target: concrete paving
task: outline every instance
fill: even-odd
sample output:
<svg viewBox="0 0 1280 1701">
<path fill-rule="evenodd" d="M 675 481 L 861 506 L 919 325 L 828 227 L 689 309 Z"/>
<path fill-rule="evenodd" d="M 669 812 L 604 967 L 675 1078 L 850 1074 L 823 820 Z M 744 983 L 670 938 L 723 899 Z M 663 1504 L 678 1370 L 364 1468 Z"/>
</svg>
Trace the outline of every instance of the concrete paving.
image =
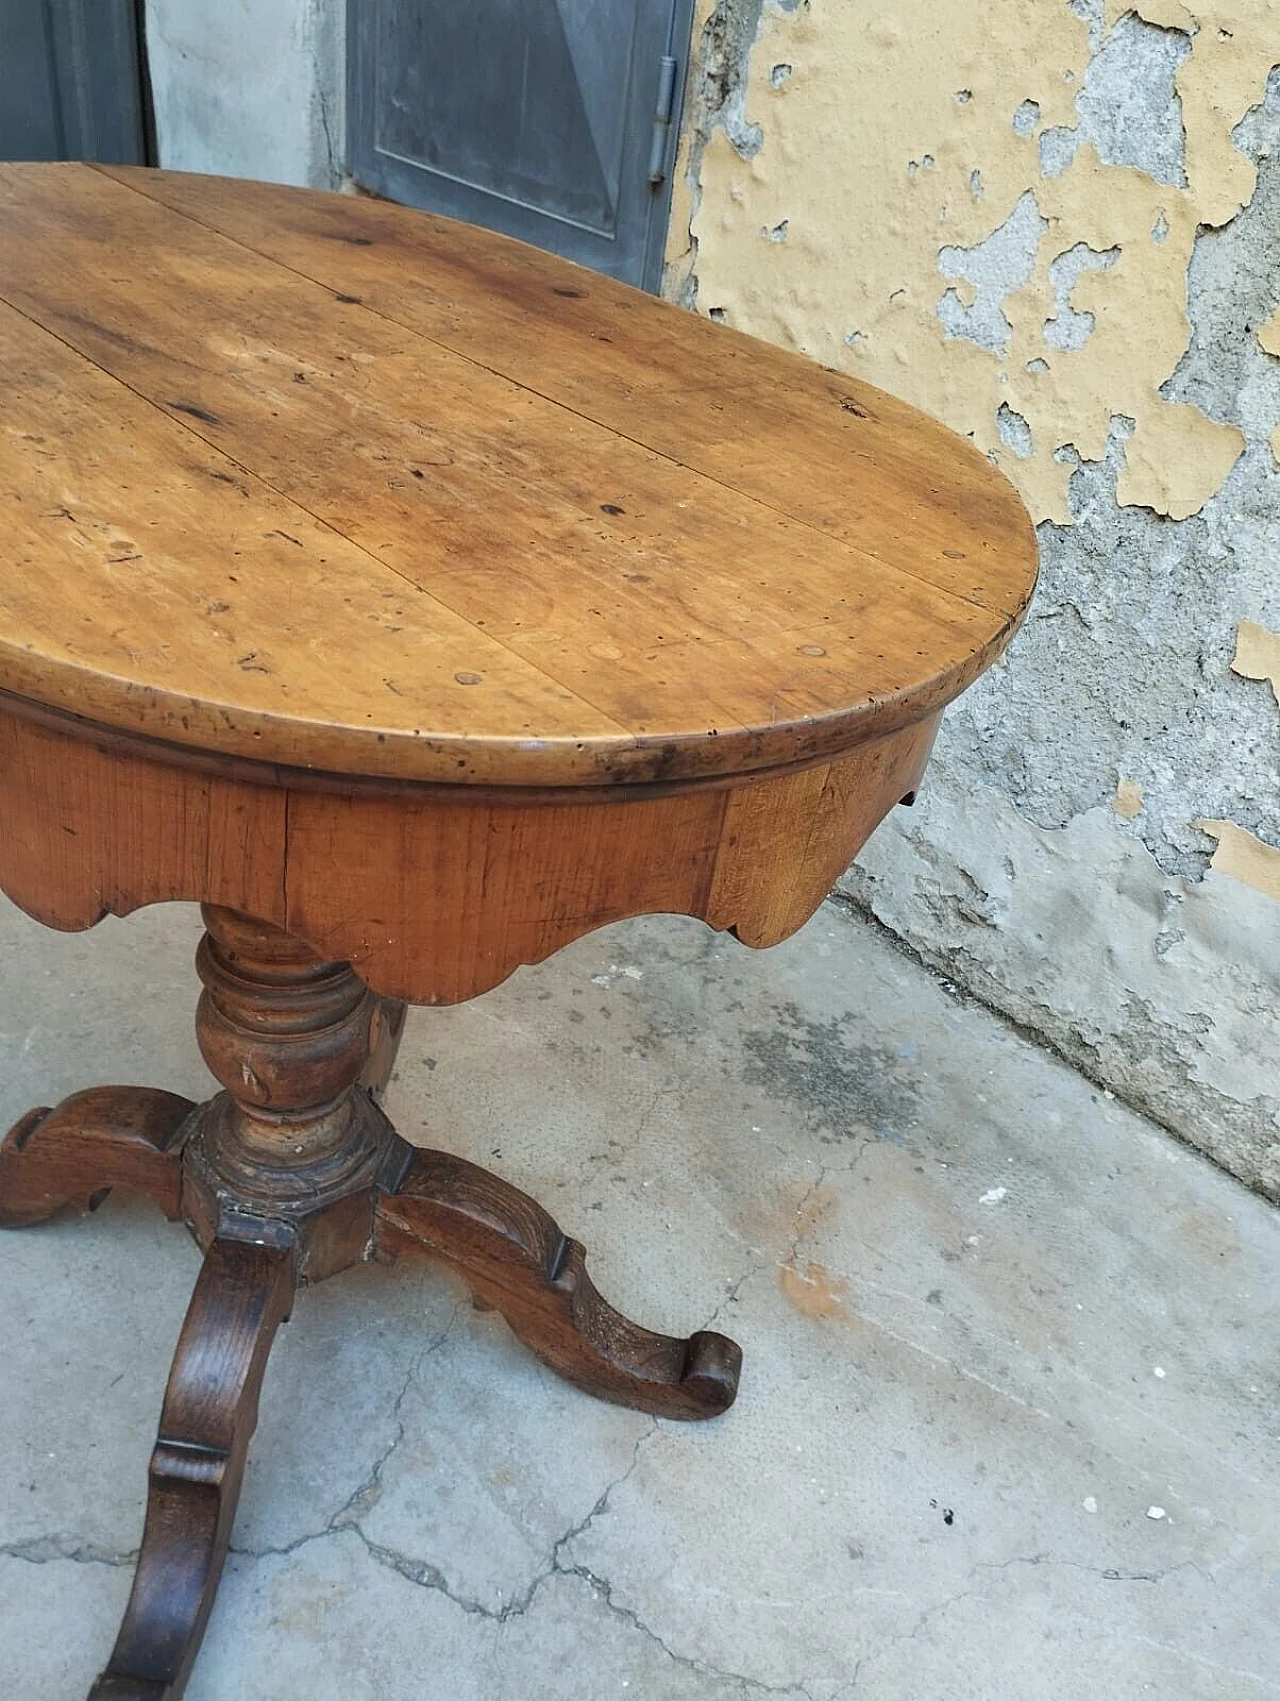
<svg viewBox="0 0 1280 1701">
<path fill-rule="evenodd" d="M 362 1267 L 303 1295 L 273 1354 L 229 1567 L 190 1689 L 191 1701 L 561 1701 L 565 1694 L 646 1701 L 1131 1701 L 1251 1701 L 1280 1694 L 1280 1526 L 1277 1466 L 1280 1219 L 1273 1209 L 952 991 L 839 906 L 829 904 L 792 943 L 757 955 L 688 921 L 647 919 L 598 933 L 470 1006 L 413 1014 L 388 1106 L 408 1138 L 449 1146 L 525 1185 L 586 1243 L 603 1291 L 651 1327 L 728 1330 L 748 1355 L 738 1405 L 721 1421 L 688 1428 L 600 1405 L 558 1384 L 451 1280 L 426 1268 Z M 144 1502 L 145 1468 L 172 1347 L 198 1263 L 194 1245 L 145 1205 L 113 1196 L 98 1214 L 0 1237 L 0 1696 L 75 1701 L 106 1658 L 126 1596 Z M 190 1035 L 195 912 L 169 907 L 64 938 L 0 904 L 0 1124 L 86 1084 L 132 1079 L 200 1096 L 208 1083 Z"/>
</svg>

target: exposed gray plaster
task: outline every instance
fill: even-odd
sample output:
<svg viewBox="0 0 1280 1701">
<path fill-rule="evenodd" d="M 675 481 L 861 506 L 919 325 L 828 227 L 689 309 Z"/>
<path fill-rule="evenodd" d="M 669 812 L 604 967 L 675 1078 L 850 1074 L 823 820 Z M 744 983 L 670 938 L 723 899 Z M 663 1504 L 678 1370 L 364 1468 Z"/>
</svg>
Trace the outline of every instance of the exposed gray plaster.
<svg viewBox="0 0 1280 1701">
<path fill-rule="evenodd" d="M 1227 226 L 1198 235 L 1188 277 L 1189 348 L 1162 393 L 1241 428 L 1247 449 L 1221 488 L 1195 516 L 1177 522 L 1116 502 L 1116 484 L 1134 422 L 1115 417 L 1103 460 L 1085 463 L 1070 444 L 1060 454 L 1077 467 L 1069 491 L 1073 526 L 1041 525 L 1042 576 L 1030 619 L 1006 659 L 952 708 L 916 813 L 893 818 L 864 854 L 847 890 L 935 964 L 1266 1193 L 1280 1198 L 1280 1064 L 1274 1018 L 1278 994 L 1275 903 L 1219 875 L 1201 889 L 1215 841 L 1193 825 L 1198 818 L 1233 820 L 1267 844 L 1280 845 L 1280 734 L 1270 690 L 1230 671 L 1241 619 L 1280 630 L 1280 576 L 1274 567 L 1280 526 L 1280 473 L 1268 441 L 1280 422 L 1280 362 L 1260 348 L 1256 332 L 1280 304 L 1275 235 L 1280 226 L 1280 69 L 1270 75 L 1265 98 L 1236 129 L 1235 143 L 1259 165 L 1254 198 Z M 1130 28 L 1107 39 L 1125 47 L 1164 152 L 1144 155 L 1146 168 L 1169 168 L 1171 129 L 1155 122 L 1184 46 L 1176 36 Z M 1053 263 L 1059 305 L 1046 339 L 1070 348 L 1083 330 L 1069 296 L 1082 267 L 1114 260 L 1077 245 Z M 1138 802 L 1130 821 L 1112 811 L 1121 780 Z M 1017 452 L 1017 423 L 1007 410 L 1001 436 Z M 1114 137 L 1124 138 L 1126 110 L 1116 93 Z M 1154 84 L 1148 49 L 1165 68 Z M 1119 91 L 1118 60 L 1106 73 Z"/>
<path fill-rule="evenodd" d="M 1172 399 L 1193 402 L 1211 416 L 1237 424 L 1251 441 L 1261 443 L 1280 421 L 1280 362 L 1260 349 L 1256 332 L 1280 305 L 1280 266 L 1276 236 L 1280 229 L 1280 71 L 1270 74 L 1265 102 L 1251 112 L 1234 133 L 1237 145 L 1260 162 L 1257 187 L 1251 203 L 1222 229 L 1204 231 L 1198 236 L 1188 277 L 1192 332 L 1187 352 L 1162 392 Z M 1280 525 L 1280 508 L 1265 507 L 1262 514 Z M 1280 623 L 1280 596 L 1272 599 L 1273 625 Z"/>
<path fill-rule="evenodd" d="M 1274 709 L 1263 692 L 1230 674 L 1238 617 L 1274 606 L 1280 587 L 1271 586 L 1264 532 L 1280 518 L 1280 476 L 1264 442 L 1252 445 L 1221 491 L 1200 514 L 1179 524 L 1115 501 L 1115 484 L 1124 451 L 1124 427 L 1117 422 L 1105 460 L 1081 464 L 1070 485 L 1074 525 L 1039 527 L 1043 571 L 1033 614 L 1004 663 L 976 684 L 950 712 L 949 777 L 962 784 L 997 786 L 1038 827 L 1061 827 L 1090 808 L 1110 802 L 1122 777 L 1142 785 L 1145 804 L 1131 825 L 1166 873 L 1202 875 L 1213 844 L 1190 824 L 1197 817 L 1230 818 L 1262 837 L 1280 841 L 1280 761 Z"/>
<path fill-rule="evenodd" d="M 1056 178 L 1068 167 L 1082 142 L 1092 143 L 1103 163 L 1139 169 L 1159 182 L 1185 187 L 1185 135 L 1180 98 L 1175 85 L 1176 70 L 1192 51 L 1188 33 L 1153 25 L 1132 12 L 1122 16 L 1102 43 L 1102 0 L 1072 0 L 1072 10 L 1089 20 L 1092 54 L 1076 104 L 1078 119 L 1076 127 L 1056 126 L 1042 132 L 1039 142 L 1041 169 L 1045 177 Z"/>
<path fill-rule="evenodd" d="M 1044 130 L 1039 137 L 1040 170 L 1043 176 L 1056 179 L 1070 165 L 1078 145 L 1078 134 L 1076 129 L 1063 126 L 1053 126 Z"/>
<path fill-rule="evenodd" d="M 1166 184 L 1185 185 L 1185 140 L 1181 104 L 1174 81 L 1178 67 L 1191 53 L 1191 38 L 1186 32 L 1155 26 L 1131 11 L 1120 18 L 1091 58 L 1077 102 L 1080 140 L 1091 141 L 1103 162 L 1135 168 Z"/>
<path fill-rule="evenodd" d="M 938 316 L 949 336 L 967 338 L 992 353 L 1005 353 L 1013 330 L 1002 308 L 1003 300 L 1028 283 L 1033 272 L 1039 240 L 1049 226 L 1040 213 L 1033 191 L 1025 191 L 1001 225 L 981 242 L 969 248 L 945 246 L 939 250 L 938 267 L 944 277 L 965 280 L 977 294 L 971 305 L 965 305 L 954 288 L 947 288 L 937 305 Z"/>
<path fill-rule="evenodd" d="M 1078 243 L 1049 264 L 1049 278 L 1055 290 L 1055 315 L 1044 324 L 1044 337 L 1047 344 L 1062 351 L 1082 348 L 1095 328 L 1095 317 L 1090 311 L 1079 311 L 1072 306 L 1070 296 L 1084 270 L 1107 270 L 1114 266 L 1121 252 L 1118 247 L 1099 252 L 1090 248 L 1084 243 Z"/>
<path fill-rule="evenodd" d="M 1003 444 L 1020 458 L 1029 458 L 1034 452 L 1034 444 L 1029 424 L 1023 415 L 1002 403 L 997 411 L 997 428 Z"/>
<path fill-rule="evenodd" d="M 1024 137 L 1030 136 L 1039 124 L 1041 108 L 1035 100 L 1027 99 L 1020 104 L 1012 117 L 1012 127 L 1017 134 Z"/>
</svg>

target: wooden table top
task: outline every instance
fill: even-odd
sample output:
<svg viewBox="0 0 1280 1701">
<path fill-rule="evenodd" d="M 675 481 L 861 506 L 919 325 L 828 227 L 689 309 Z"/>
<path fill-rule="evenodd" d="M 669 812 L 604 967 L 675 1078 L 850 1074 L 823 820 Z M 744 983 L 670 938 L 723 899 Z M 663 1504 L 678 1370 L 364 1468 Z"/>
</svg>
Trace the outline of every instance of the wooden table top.
<svg viewBox="0 0 1280 1701">
<path fill-rule="evenodd" d="M 1018 626 L 1035 580 L 1035 534 L 1011 487 L 970 444 L 888 395 L 515 241 L 380 201 L 140 169 L 28 164 L 0 167 L 0 491 L 6 535 L 0 592 L 0 690 L 119 732 L 233 757 L 348 776 L 537 787 L 715 780 L 828 758 L 936 712 L 993 661 Z"/>
</svg>

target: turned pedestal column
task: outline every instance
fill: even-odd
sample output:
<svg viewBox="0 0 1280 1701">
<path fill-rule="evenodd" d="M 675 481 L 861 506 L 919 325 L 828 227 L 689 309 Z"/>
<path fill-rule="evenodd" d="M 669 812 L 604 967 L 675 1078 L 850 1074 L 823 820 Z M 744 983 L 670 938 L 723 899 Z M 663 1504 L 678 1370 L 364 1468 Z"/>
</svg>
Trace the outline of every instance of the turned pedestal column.
<svg viewBox="0 0 1280 1701">
<path fill-rule="evenodd" d="M 533 1200 L 476 1165 L 403 1142 L 377 1103 L 393 1068 L 405 1006 L 373 995 L 347 963 L 326 961 L 282 929 L 208 905 L 196 964 L 204 987 L 195 1019 L 201 1052 L 224 1091 L 203 1105 L 149 1089 L 99 1088 L 24 1117 L 0 1147 L 0 1226 L 30 1226 L 72 1203 L 92 1208 L 116 1185 L 151 1195 L 172 1217 L 183 1217 L 206 1254 L 178 1344 L 150 1468 L 148 1509 L 134 1585 L 114 1653 L 90 1701 L 152 1701 L 179 1696 L 197 1650 L 223 1565 L 268 1352 L 299 1283 L 318 1281 L 370 1256 L 422 1252 L 460 1272 L 481 1304 L 499 1310 L 522 1340 L 557 1372 L 595 1395 L 672 1418 L 707 1418 L 727 1409 L 736 1393 L 742 1354 L 731 1340 L 706 1331 L 685 1339 L 657 1335 L 629 1321 L 601 1300 L 585 1270 L 584 1253 Z"/>
</svg>

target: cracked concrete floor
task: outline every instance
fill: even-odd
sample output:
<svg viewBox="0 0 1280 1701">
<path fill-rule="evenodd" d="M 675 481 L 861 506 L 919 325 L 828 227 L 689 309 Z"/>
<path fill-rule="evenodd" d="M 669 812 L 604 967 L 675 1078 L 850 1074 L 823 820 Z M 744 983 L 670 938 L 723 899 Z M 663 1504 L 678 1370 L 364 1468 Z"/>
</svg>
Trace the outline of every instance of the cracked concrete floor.
<svg viewBox="0 0 1280 1701">
<path fill-rule="evenodd" d="M 587 1244 L 601 1289 L 644 1323 L 684 1331 L 714 1323 L 739 1337 L 748 1355 L 738 1406 L 721 1421 L 688 1428 L 601 1405 L 558 1384 L 450 1280 L 423 1267 L 362 1267 L 303 1295 L 274 1352 L 228 1568 L 189 1701 L 558 1701 L 565 1692 L 658 1701 L 1100 1701 L 1159 1695 L 1197 1701 L 1280 1696 L 1280 1545 L 1276 1459 L 1280 1220 L 1272 1209 L 917 967 L 843 907 L 830 903 L 792 943 L 757 955 L 688 921 L 648 919 L 602 931 L 468 1007 L 413 1014 L 388 1106 L 408 1138 L 447 1145 L 527 1186 Z M 142 1518 L 146 1457 L 198 1254 L 185 1235 L 139 1203 L 113 1197 L 98 1214 L 1 1237 L 0 1694 L 35 1701 L 80 1697 L 112 1644 Z M 0 904 L 0 1123 L 89 1083 L 133 1079 L 200 1096 L 207 1083 L 189 1031 L 197 918 L 187 907 L 152 910 L 79 937 L 53 935 Z"/>
</svg>

